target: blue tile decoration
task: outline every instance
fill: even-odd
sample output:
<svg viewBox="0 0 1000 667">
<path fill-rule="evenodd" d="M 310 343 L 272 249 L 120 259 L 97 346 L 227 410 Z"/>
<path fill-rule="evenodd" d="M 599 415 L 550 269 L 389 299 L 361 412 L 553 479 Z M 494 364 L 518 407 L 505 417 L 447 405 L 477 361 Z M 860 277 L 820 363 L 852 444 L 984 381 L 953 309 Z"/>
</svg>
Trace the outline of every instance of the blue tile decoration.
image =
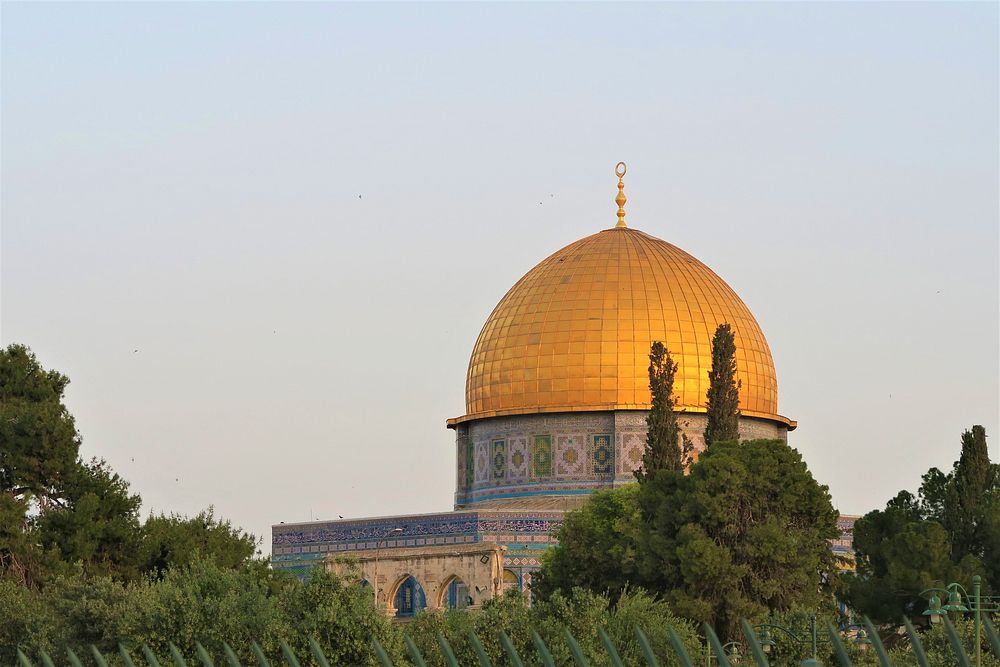
<svg viewBox="0 0 1000 667">
<path fill-rule="evenodd" d="M 613 448 L 611 442 L 611 435 L 593 435 L 593 472 L 597 474 L 614 474 L 614 469 Z"/>
<path fill-rule="evenodd" d="M 503 480 L 505 476 L 506 464 L 506 444 L 504 440 L 494 440 L 492 444 L 492 476 L 493 480 Z"/>
<path fill-rule="evenodd" d="M 537 435 L 534 439 L 534 444 L 532 456 L 533 468 L 532 472 L 534 477 L 551 477 L 552 473 L 552 439 L 550 435 Z"/>
</svg>

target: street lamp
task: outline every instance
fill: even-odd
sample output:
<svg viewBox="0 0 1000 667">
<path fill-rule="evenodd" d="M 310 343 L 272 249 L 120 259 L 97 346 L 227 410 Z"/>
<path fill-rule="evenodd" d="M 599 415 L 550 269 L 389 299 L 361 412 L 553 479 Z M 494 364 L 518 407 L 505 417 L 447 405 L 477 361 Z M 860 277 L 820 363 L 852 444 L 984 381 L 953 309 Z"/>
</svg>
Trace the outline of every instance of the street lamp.
<svg viewBox="0 0 1000 667">
<path fill-rule="evenodd" d="M 993 613 L 1000 612 L 1000 596 L 984 596 L 981 592 L 982 579 L 980 575 L 973 575 L 972 580 L 972 595 L 959 583 L 949 583 L 943 588 L 930 588 L 920 592 L 920 598 L 931 594 L 928 599 L 928 609 L 921 614 L 929 617 L 931 624 L 939 621 L 941 616 L 948 612 L 967 613 L 974 612 L 975 638 L 975 667 L 981 667 L 981 630 L 982 626 L 981 617 L 982 612 Z M 947 604 L 942 606 L 937 593 L 947 595 Z M 962 593 L 969 602 L 969 606 L 963 603 Z"/>
<path fill-rule="evenodd" d="M 390 535 L 402 533 L 404 528 L 396 527 L 390 530 L 379 539 L 376 542 L 375 558 L 374 561 L 373 584 L 375 605 L 378 609 L 379 601 L 378 567 L 379 561 L 379 550 L 382 543 L 383 545 Z"/>
<path fill-rule="evenodd" d="M 829 640 L 819 639 L 817 634 L 816 617 L 814 613 L 810 620 L 810 637 L 801 637 L 794 632 L 782 626 L 774 624 L 762 624 L 754 625 L 753 628 L 758 634 L 758 640 L 763 650 L 769 653 L 776 643 L 772 637 L 770 630 L 775 630 L 785 634 L 792 642 L 803 645 L 809 645 L 811 649 L 813 661 L 817 661 L 818 645 L 822 643 L 829 643 Z"/>
<path fill-rule="evenodd" d="M 854 638 L 850 640 L 861 652 L 866 651 L 872 643 L 865 628 L 856 624 L 850 624 L 840 628 L 841 632 L 847 635 L 851 630 L 855 630 Z"/>
</svg>

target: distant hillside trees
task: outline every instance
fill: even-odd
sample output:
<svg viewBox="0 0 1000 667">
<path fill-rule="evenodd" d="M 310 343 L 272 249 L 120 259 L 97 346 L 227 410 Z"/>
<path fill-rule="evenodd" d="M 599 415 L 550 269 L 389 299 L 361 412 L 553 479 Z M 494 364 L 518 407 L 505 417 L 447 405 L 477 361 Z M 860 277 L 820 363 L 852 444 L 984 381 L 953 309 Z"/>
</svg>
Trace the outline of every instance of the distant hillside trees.
<svg viewBox="0 0 1000 667">
<path fill-rule="evenodd" d="M 196 553 L 222 567 L 237 568 L 252 560 L 257 549 L 257 538 L 214 517 L 211 508 L 192 518 L 175 515 L 150 516 L 144 523 L 140 517 L 141 497 L 103 460 L 83 461 L 79 455 L 81 438 L 62 398 L 70 379 L 56 371 L 44 369 L 27 346 L 14 344 L 0 350 L 0 577 L 36 589 L 53 579 L 75 573 L 132 582 L 149 574 L 158 576 L 172 566 L 188 564 Z"/>
<path fill-rule="evenodd" d="M 961 455 L 947 474 L 934 467 L 924 474 L 917 496 L 902 490 L 883 509 L 870 512 L 855 523 L 854 538 L 857 572 L 847 580 L 846 598 L 853 609 L 885 622 L 896 622 L 904 611 L 919 617 L 927 603 L 916 596 L 920 591 L 947 581 L 968 582 L 973 574 L 983 574 L 985 591 L 1000 592 L 1000 467 L 989 460 L 984 427 L 977 425 L 961 434 Z"/>
</svg>

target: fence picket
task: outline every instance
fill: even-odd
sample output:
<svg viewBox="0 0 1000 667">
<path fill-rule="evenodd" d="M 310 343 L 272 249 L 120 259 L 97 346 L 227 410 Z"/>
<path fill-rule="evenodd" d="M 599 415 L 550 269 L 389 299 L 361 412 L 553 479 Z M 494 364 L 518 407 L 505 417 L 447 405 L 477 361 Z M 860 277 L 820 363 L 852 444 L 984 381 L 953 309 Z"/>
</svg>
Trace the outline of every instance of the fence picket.
<svg viewBox="0 0 1000 667">
<path fill-rule="evenodd" d="M 83 667 L 82 663 L 76 654 L 71 648 L 67 648 L 67 657 L 72 667 Z"/>
<path fill-rule="evenodd" d="M 524 664 L 512 642 L 505 632 L 501 631 L 500 636 L 501 645 L 502 645 L 513 667 L 524 667 Z"/>
<path fill-rule="evenodd" d="M 254 641 L 252 644 L 252 650 L 258 663 L 258 667 L 270 667 L 270 663 L 263 651 L 261 647 Z"/>
<path fill-rule="evenodd" d="M 476 633 L 469 631 L 468 638 L 479 661 L 481 667 L 493 667 L 492 663 Z"/>
<path fill-rule="evenodd" d="M 373 645 L 380 664 L 384 667 L 393 667 L 393 664 L 391 660 L 388 656 L 384 648 L 377 639 L 373 639 Z"/>
<path fill-rule="evenodd" d="M 570 649 L 571 654 L 575 662 L 578 667 L 589 667 L 589 662 L 578 643 L 569 630 L 567 628 L 564 632 L 566 641 Z"/>
<path fill-rule="evenodd" d="M 681 663 L 681 667 L 695 667 L 682 641 L 673 628 L 668 626 L 668 631 L 671 643 L 678 658 Z"/>
<path fill-rule="evenodd" d="M 449 643 L 442 633 L 438 632 L 438 642 L 444 656 L 446 662 L 449 667 L 460 667 L 457 659 Z"/>
<path fill-rule="evenodd" d="M 741 624 L 744 635 L 750 647 L 751 652 L 758 667 L 769 667 L 769 662 L 758 640 L 755 632 L 746 619 L 742 619 Z"/>
<path fill-rule="evenodd" d="M 993 652 L 996 658 L 1000 659 L 1000 636 L 991 621 L 988 614 L 983 616 L 982 615 L 983 626 Z"/>
<path fill-rule="evenodd" d="M 131 655 L 128 651 L 123 644 L 119 644 L 119 654 L 125 666 L 126 667 L 136 667 Z"/>
<path fill-rule="evenodd" d="M 229 667 L 242 667 L 240 660 L 231 647 L 227 642 L 223 642 L 223 650 Z"/>
<path fill-rule="evenodd" d="M 173 661 L 176 667 L 187 667 L 186 661 L 183 656 L 178 649 L 173 643 L 168 643 L 169 651 Z"/>
<path fill-rule="evenodd" d="M 852 667 L 852 663 L 841 638 L 839 633 L 832 623 L 827 622 L 827 631 L 835 657 L 841 667 Z"/>
<path fill-rule="evenodd" d="M 405 640 L 407 651 L 416 667 L 427 667 L 425 662 L 417 646 L 409 636 L 405 636 Z"/>
<path fill-rule="evenodd" d="M 613 667 L 624 667 L 621 658 L 617 649 L 604 629 L 605 628 L 598 628 L 598 635 L 611 661 Z"/>
<path fill-rule="evenodd" d="M 918 663 L 919 667 L 930 667 L 926 653 L 915 629 L 909 620 L 904 617 L 904 622 L 909 640 L 910 638 L 911 648 Z"/>
<path fill-rule="evenodd" d="M 147 663 L 148 667 L 161 667 L 159 661 L 155 655 L 148 646 L 144 644 L 142 647 L 142 652 L 145 659 Z"/>
<path fill-rule="evenodd" d="M 703 626 L 711 648 L 715 652 L 719 666 L 720 667 L 732 667 L 727 655 L 726 655 L 721 643 L 713 628 L 706 623 Z"/>
<path fill-rule="evenodd" d="M 214 662 L 212 658 L 208 653 L 201 643 L 196 641 L 196 651 L 200 661 L 204 667 L 214 667 Z"/>
<path fill-rule="evenodd" d="M 108 664 L 104 657 L 98 649 L 94 645 L 90 645 L 90 649 L 96 663 L 98 667 L 108 667 Z"/>
<path fill-rule="evenodd" d="M 282 654 L 289 667 L 301 667 L 297 657 L 285 641 L 281 640 L 280 645 Z"/>
<path fill-rule="evenodd" d="M 320 667 L 331 667 L 324 653 L 318 643 L 314 638 L 309 638 L 308 643 L 311 651 L 319 666 Z"/>
<path fill-rule="evenodd" d="M 869 618 L 866 615 L 863 619 L 863 623 L 869 634 L 868 637 L 872 644 L 871 644 L 876 653 L 880 663 L 881 667 L 892 667 L 890 660 L 877 630 Z"/>
<path fill-rule="evenodd" d="M 970 660 L 954 627 L 949 618 L 945 614 L 942 618 L 949 641 L 959 663 L 959 667 L 971 667 Z"/>
</svg>

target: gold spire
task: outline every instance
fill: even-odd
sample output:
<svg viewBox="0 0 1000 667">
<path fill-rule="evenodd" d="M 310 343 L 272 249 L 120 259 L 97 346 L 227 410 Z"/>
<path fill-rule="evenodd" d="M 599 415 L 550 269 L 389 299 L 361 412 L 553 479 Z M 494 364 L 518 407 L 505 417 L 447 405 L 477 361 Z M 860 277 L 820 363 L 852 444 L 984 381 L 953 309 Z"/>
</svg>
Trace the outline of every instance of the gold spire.
<svg viewBox="0 0 1000 667">
<path fill-rule="evenodd" d="M 616 165 L 615 174 L 619 177 L 618 188 L 618 194 L 615 200 L 618 206 L 617 217 L 618 215 L 618 221 L 615 228 L 628 228 L 624 220 L 625 216 L 624 204 L 626 203 L 627 199 L 623 191 L 624 187 L 623 178 L 627 170 L 625 162 L 620 162 Z"/>
</svg>

